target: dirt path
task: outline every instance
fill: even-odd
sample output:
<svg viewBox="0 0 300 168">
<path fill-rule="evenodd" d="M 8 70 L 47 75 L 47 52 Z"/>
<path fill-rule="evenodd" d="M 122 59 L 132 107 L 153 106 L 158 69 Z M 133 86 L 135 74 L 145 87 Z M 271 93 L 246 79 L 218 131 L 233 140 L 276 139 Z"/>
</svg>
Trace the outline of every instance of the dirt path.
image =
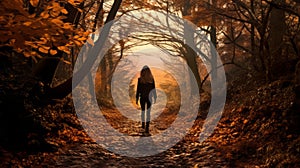
<svg viewBox="0 0 300 168">
<path fill-rule="evenodd" d="M 196 133 L 190 133 L 184 139 L 168 150 L 152 156 L 144 157 L 131 157 L 121 156 L 105 149 L 96 143 L 81 144 L 81 143 L 76 144 L 65 147 L 55 159 L 55 167 L 129 167 L 200 167 L 225 167 L 229 164 L 223 159 L 220 153 L 216 150 L 214 144 L 208 140 L 203 143 L 198 143 Z M 129 121 L 122 117 L 115 110 L 110 110 L 109 112 L 110 121 L 118 121 L 116 122 L 111 122 L 112 126 L 122 132 L 131 136 L 136 136 L 143 137 L 143 131 L 139 122 Z M 150 132 L 153 136 L 158 134 L 164 129 L 160 126 L 158 126 L 158 121 L 151 122 Z M 112 138 L 110 137 L 102 136 L 105 138 Z"/>
<path fill-rule="evenodd" d="M 214 148 L 207 143 L 203 144 L 195 143 L 193 145 L 189 145 L 185 144 L 180 150 L 178 145 L 163 153 L 153 156 L 149 157 L 137 158 L 132 158 L 121 156 L 116 155 L 110 152 L 105 151 L 99 145 L 95 144 L 80 144 L 71 146 L 64 151 L 57 159 L 55 163 L 55 167 L 129 167 L 193 167 L 226 167 L 226 162 L 221 158 L 216 155 Z"/>
</svg>

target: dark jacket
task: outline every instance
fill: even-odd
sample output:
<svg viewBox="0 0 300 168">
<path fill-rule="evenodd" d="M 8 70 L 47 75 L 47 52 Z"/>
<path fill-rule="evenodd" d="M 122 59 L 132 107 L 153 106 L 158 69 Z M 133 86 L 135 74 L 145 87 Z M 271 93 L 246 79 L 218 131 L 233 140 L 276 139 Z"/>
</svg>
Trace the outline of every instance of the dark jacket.
<svg viewBox="0 0 300 168">
<path fill-rule="evenodd" d="M 157 97 L 155 88 L 155 84 L 154 79 L 152 83 L 142 83 L 140 80 L 140 78 L 138 78 L 137 90 L 136 95 L 136 100 L 137 102 L 139 98 L 144 99 L 144 100 L 150 98 L 150 100 L 153 96 L 154 97 L 155 101 Z M 154 89 L 153 93 L 152 91 L 151 94 L 153 95 L 149 95 L 149 94 L 152 89 Z"/>
</svg>

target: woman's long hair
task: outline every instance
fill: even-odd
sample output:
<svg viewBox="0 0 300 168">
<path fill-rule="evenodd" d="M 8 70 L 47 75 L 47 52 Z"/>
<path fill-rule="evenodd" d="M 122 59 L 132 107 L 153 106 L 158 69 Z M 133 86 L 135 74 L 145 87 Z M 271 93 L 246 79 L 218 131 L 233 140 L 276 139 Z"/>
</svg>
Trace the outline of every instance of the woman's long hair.
<svg viewBox="0 0 300 168">
<path fill-rule="evenodd" d="M 142 69 L 140 75 L 140 76 L 141 83 L 153 83 L 154 81 L 154 79 L 150 69 L 146 64 Z"/>
</svg>

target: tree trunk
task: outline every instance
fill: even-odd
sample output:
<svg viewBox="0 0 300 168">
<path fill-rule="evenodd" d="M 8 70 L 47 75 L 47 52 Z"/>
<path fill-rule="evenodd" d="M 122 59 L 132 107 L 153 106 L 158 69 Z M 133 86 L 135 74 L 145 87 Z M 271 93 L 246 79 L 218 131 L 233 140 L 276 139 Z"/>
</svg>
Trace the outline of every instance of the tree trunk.
<svg viewBox="0 0 300 168">
<path fill-rule="evenodd" d="M 192 75 L 194 76 L 197 82 L 198 86 L 199 89 L 201 85 L 201 80 L 200 75 L 198 69 L 197 59 L 197 55 L 190 46 L 195 46 L 194 36 L 194 32 L 190 32 L 188 23 L 185 23 L 184 26 L 184 33 L 185 47 L 185 51 L 186 53 L 184 55 L 188 65 L 191 70 L 193 74 L 191 74 L 190 75 L 190 84 L 192 84 L 192 80 L 193 78 L 191 76 Z M 191 14 L 191 5 L 189 0 L 184 2 L 186 3 L 185 4 L 182 11 L 183 16 L 187 16 Z M 191 87 L 191 95 L 193 95 L 199 93 L 199 90 L 194 90 L 197 88 Z"/>
<path fill-rule="evenodd" d="M 211 27 L 210 34 L 211 42 L 213 45 L 211 48 L 211 67 L 212 71 L 211 76 L 212 80 L 216 78 L 217 76 L 217 54 L 215 48 L 216 50 L 217 44 L 216 29 L 215 24 L 216 26 L 216 18 L 215 14 L 213 14 L 211 20 Z M 211 4 L 212 6 L 216 6 L 216 0 L 211 0 Z"/>
<path fill-rule="evenodd" d="M 285 18 L 285 14 L 283 10 L 279 9 L 273 8 L 270 15 L 270 34 L 269 38 L 270 56 L 270 63 L 271 77 L 274 78 L 278 77 L 281 74 L 285 72 L 285 68 L 286 68 L 284 63 L 287 61 L 287 57 L 284 57 L 282 54 L 283 37 L 285 33 L 286 29 Z M 284 0 L 279 1 L 284 2 Z"/>
<path fill-rule="evenodd" d="M 251 35 L 250 34 L 251 38 L 250 37 L 251 41 L 251 52 L 252 64 L 256 71 L 257 69 L 257 72 L 260 68 L 259 67 L 261 66 L 257 65 L 258 60 L 257 62 L 257 58 L 255 44 L 255 27 L 254 23 L 251 23 L 251 27 L 250 31 Z M 254 0 L 251 0 L 251 12 L 254 13 L 255 13 L 254 2 Z"/>
<path fill-rule="evenodd" d="M 53 88 L 49 88 L 46 93 L 48 99 L 60 99 L 65 97 L 72 92 L 72 82 L 74 77 L 76 77 L 76 83 L 73 84 L 74 89 L 83 79 L 90 71 L 90 68 L 91 70 L 93 64 L 97 58 L 97 56 L 92 56 L 86 60 L 83 64 L 81 68 L 70 78 L 61 84 Z M 105 24 L 115 19 L 117 12 L 120 7 L 122 0 L 115 0 L 111 9 L 106 19 Z M 112 24 L 108 24 L 108 26 L 106 30 L 101 32 L 98 40 L 101 40 L 98 42 L 100 42 L 99 46 L 94 47 L 95 50 L 100 51 L 103 47 L 107 39 L 109 32 L 111 28 Z"/>
</svg>

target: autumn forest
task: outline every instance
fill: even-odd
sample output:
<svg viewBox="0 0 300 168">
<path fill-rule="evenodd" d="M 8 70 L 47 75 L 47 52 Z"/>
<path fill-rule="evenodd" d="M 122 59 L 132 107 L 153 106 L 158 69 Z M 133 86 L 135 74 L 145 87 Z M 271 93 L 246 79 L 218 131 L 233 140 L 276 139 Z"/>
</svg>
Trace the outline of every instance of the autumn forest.
<svg viewBox="0 0 300 168">
<path fill-rule="evenodd" d="M 0 0 L 0 167 L 170 167 L 300 167 L 300 0 L 123 0 Z"/>
</svg>

